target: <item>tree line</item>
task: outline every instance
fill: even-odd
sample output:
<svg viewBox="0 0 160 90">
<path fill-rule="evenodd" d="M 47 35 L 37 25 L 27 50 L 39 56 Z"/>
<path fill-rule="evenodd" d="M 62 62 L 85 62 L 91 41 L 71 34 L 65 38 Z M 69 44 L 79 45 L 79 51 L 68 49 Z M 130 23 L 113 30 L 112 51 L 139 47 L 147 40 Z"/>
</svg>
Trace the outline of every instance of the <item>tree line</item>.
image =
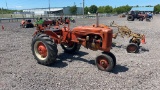
<svg viewBox="0 0 160 90">
<path fill-rule="evenodd" d="M 89 7 L 86 6 L 84 9 L 84 14 L 88 14 L 88 12 L 92 13 L 96 13 L 98 11 L 100 13 L 117 13 L 117 14 L 129 12 L 131 10 L 132 6 L 126 5 L 113 8 L 113 7 L 108 5 L 106 6 L 101 6 L 97 7 L 96 5 L 92 5 Z M 144 7 L 154 7 L 154 13 L 159 13 L 160 11 L 160 4 L 158 4 L 154 6 L 148 5 Z M 73 14 L 77 14 L 76 13 L 77 10 L 76 5 L 75 5 L 70 8 L 70 12 Z M 134 7 L 140 7 L 138 5 Z"/>
<path fill-rule="evenodd" d="M 22 12 L 22 10 L 13 10 L 0 8 L 0 14 L 13 14 L 15 12 Z"/>
</svg>

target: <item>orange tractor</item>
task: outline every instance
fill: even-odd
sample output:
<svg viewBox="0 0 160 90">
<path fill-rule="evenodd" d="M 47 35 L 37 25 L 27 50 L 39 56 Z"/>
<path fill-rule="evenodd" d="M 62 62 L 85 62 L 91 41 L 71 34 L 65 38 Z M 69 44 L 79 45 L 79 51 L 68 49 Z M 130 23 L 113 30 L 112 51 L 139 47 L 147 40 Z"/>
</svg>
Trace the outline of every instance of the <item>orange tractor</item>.
<svg viewBox="0 0 160 90">
<path fill-rule="evenodd" d="M 95 62 L 98 69 L 105 71 L 110 71 L 115 67 L 116 63 L 116 58 L 113 53 L 110 52 L 111 47 L 112 43 L 112 35 L 113 33 L 111 28 L 106 28 L 99 26 L 98 13 L 97 14 L 96 18 L 97 22 L 96 25 L 90 26 L 80 26 L 74 27 L 71 31 L 70 27 L 70 23 L 69 19 L 65 18 L 65 20 L 62 20 L 56 21 L 56 23 L 53 27 L 49 26 L 53 23 L 49 21 L 45 21 L 42 25 L 37 25 L 37 29 L 35 33 L 34 32 L 33 37 L 31 45 L 32 52 L 35 58 L 39 64 L 45 65 L 49 65 L 53 64 L 57 57 L 58 50 L 57 49 L 57 44 L 60 44 L 65 53 L 74 53 L 80 50 L 81 45 L 88 49 L 90 49 L 94 51 L 99 50 L 103 51 L 102 55 L 97 56 Z"/>
</svg>

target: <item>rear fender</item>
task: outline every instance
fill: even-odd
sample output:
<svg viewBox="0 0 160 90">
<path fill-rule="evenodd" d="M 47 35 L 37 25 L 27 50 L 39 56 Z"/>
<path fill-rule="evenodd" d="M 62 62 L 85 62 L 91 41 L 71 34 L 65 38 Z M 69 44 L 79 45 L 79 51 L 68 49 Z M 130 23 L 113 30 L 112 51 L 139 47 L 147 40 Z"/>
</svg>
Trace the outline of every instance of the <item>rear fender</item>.
<svg viewBox="0 0 160 90">
<path fill-rule="evenodd" d="M 53 39 L 54 39 L 55 43 L 57 43 L 57 45 L 60 41 L 60 40 L 55 32 L 53 32 L 49 30 L 45 30 L 44 33 L 48 35 Z"/>
<path fill-rule="evenodd" d="M 55 32 L 49 31 L 50 30 L 46 30 L 42 32 L 49 36 L 53 39 L 54 39 L 55 43 L 57 43 L 57 45 L 60 41 L 60 40 Z M 41 31 L 37 30 L 38 31 L 34 32 L 35 33 L 31 36 L 35 36 L 37 34 L 39 34 L 37 33 Z"/>
</svg>

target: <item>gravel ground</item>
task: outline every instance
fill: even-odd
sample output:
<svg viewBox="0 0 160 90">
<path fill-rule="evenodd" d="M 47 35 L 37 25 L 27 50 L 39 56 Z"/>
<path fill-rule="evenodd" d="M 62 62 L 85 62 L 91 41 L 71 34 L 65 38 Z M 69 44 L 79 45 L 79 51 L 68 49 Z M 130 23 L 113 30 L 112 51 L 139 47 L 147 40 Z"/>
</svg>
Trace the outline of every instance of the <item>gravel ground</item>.
<svg viewBox="0 0 160 90">
<path fill-rule="evenodd" d="M 159 53 L 160 49 L 159 47 L 160 43 L 158 40 L 160 37 L 160 33 L 159 29 L 160 27 L 159 22 L 160 16 L 157 14 L 151 22 L 141 21 L 135 20 L 137 21 L 127 21 L 126 18 L 120 18 L 116 16 L 100 18 L 100 23 L 109 25 L 111 21 L 115 21 L 118 25 L 125 25 L 129 27 L 133 31 L 137 33 L 145 34 L 147 43 L 142 45 L 141 44 L 140 52 L 136 54 L 131 53 L 127 53 L 125 48 L 129 41 L 129 38 L 125 38 L 117 37 L 117 39 L 113 39 L 113 42 L 117 43 L 115 48 L 114 46 L 111 52 L 114 53 L 117 59 L 117 64 L 115 68 L 114 68 L 112 72 L 106 72 L 98 70 L 94 62 L 96 56 L 101 54 L 101 51 L 92 51 L 82 47 L 79 52 L 73 55 L 64 53 L 61 47 L 58 44 L 58 56 L 57 61 L 54 65 L 49 67 L 38 64 L 34 58 L 31 52 L 31 45 L 30 47 L 33 32 L 35 31 L 35 28 L 28 29 L 24 29 L 19 28 L 19 22 L 13 23 L 0 23 L 0 26 L 4 25 L 5 29 L 3 32 L 0 28 L 0 90 L 160 90 L 160 80 L 159 82 L 160 74 L 160 67 L 159 69 L 160 61 L 160 57 Z M 75 19 L 77 20 L 76 24 L 72 24 L 72 26 L 83 25 L 90 25 L 95 24 L 95 19 Z M 116 28 L 113 28 L 114 32 L 116 31 Z"/>
</svg>

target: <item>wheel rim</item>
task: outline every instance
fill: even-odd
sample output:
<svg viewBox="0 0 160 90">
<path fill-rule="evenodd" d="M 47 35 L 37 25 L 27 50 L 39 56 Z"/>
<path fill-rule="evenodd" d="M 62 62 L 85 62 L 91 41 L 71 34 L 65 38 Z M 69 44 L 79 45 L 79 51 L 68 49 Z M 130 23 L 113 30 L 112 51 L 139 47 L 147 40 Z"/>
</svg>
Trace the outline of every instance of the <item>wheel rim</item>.
<svg viewBox="0 0 160 90">
<path fill-rule="evenodd" d="M 101 56 L 97 59 L 97 63 L 100 69 L 105 70 L 106 70 L 109 65 L 109 64 L 106 58 L 105 58 Z"/>
<path fill-rule="evenodd" d="M 39 41 L 37 41 L 34 46 L 35 55 L 41 60 L 45 60 L 48 56 L 48 52 L 47 48 L 43 42 Z"/>
<path fill-rule="evenodd" d="M 135 52 L 137 49 L 136 45 L 129 45 L 127 49 L 129 52 Z"/>
</svg>

